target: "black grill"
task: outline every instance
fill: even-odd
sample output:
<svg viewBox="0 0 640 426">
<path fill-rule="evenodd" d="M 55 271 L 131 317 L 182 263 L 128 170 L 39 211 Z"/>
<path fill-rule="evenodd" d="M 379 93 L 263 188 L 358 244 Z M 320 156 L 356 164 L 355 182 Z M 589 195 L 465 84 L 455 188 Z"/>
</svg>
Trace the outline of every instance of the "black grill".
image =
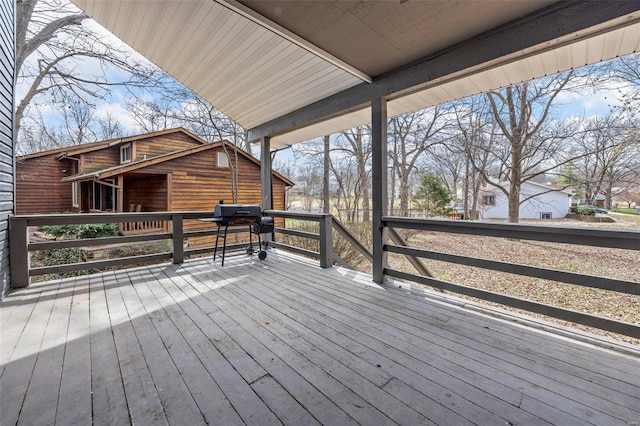
<svg viewBox="0 0 640 426">
<path fill-rule="evenodd" d="M 259 220 L 262 216 L 261 210 L 260 206 L 254 205 L 228 204 L 220 204 L 215 206 L 214 218 L 219 219 L 220 226 L 255 223 L 259 223 Z"/>
<path fill-rule="evenodd" d="M 260 234 L 265 233 L 270 233 L 274 232 L 274 222 L 272 217 L 263 217 L 260 206 L 254 205 L 230 204 L 220 204 L 215 206 L 213 222 L 217 224 L 216 243 L 214 251 L 214 261 L 217 254 L 219 239 L 223 238 L 223 250 L 221 266 L 224 266 L 224 262 L 226 250 L 226 240 L 228 228 L 246 226 L 249 233 L 250 240 L 250 244 L 245 253 L 250 255 L 254 253 L 253 242 L 252 235 L 257 235 L 258 239 L 258 256 L 260 260 L 266 259 L 267 253 L 263 248 L 263 245 Z M 264 247 L 266 250 L 266 241 Z"/>
</svg>

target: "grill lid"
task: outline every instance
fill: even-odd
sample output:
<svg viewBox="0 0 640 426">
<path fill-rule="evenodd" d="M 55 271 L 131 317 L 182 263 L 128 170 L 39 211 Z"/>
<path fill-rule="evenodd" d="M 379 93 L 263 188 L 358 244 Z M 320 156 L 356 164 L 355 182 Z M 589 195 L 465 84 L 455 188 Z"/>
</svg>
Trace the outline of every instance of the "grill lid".
<svg viewBox="0 0 640 426">
<path fill-rule="evenodd" d="M 241 218 L 256 219 L 261 217 L 262 215 L 260 206 L 256 205 L 228 204 L 219 204 L 215 206 L 214 217 L 219 218 Z"/>
</svg>

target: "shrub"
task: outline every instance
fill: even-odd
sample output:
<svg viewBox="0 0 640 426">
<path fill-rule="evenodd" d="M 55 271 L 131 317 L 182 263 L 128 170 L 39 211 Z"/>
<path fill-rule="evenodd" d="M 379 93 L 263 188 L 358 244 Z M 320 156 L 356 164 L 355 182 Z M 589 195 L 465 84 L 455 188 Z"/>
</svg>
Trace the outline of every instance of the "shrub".
<svg viewBox="0 0 640 426">
<path fill-rule="evenodd" d="M 117 234 L 117 224 L 89 224 L 87 225 L 49 225 L 40 227 L 39 230 L 48 234 L 53 235 L 58 237 L 63 236 L 83 239 L 86 238 L 94 238 L 116 236 Z"/>
<path fill-rule="evenodd" d="M 102 237 L 117 236 L 117 224 L 91 224 L 89 225 L 81 225 L 78 235 L 79 238 L 97 238 Z"/>
<path fill-rule="evenodd" d="M 78 231 L 78 225 L 47 225 L 39 227 L 39 231 L 58 237 L 63 236 L 76 236 Z"/>
<path fill-rule="evenodd" d="M 595 210 L 593 208 L 581 206 L 573 206 L 570 208 L 570 212 L 576 214 L 587 216 L 595 216 L 596 214 Z"/>
</svg>

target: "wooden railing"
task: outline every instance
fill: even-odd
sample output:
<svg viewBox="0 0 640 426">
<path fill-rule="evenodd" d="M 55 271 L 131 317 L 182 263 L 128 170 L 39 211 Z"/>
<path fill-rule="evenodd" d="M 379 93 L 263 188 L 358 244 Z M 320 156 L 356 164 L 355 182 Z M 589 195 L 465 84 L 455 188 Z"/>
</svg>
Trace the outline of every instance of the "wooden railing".
<svg viewBox="0 0 640 426">
<path fill-rule="evenodd" d="M 160 231 L 168 231 L 168 226 L 166 226 L 166 222 L 161 220 L 144 220 L 146 221 L 134 222 L 124 222 L 118 224 L 118 230 L 122 233 L 126 235 L 138 234 L 147 233 L 152 233 Z"/>
<path fill-rule="evenodd" d="M 383 225 L 390 230 L 397 228 L 508 238 L 513 239 L 552 242 L 640 251 L 640 232 L 585 228 L 555 227 L 458 221 L 452 220 L 434 220 L 386 216 L 382 220 Z M 446 281 L 422 274 L 413 274 L 386 267 L 383 273 L 388 276 L 416 282 L 437 288 L 520 309 L 637 338 L 640 338 L 640 324 L 634 324 L 498 293 Z M 640 283 L 582 274 L 558 270 L 450 254 L 387 243 L 382 249 L 387 252 L 395 253 L 491 270 L 544 279 L 586 287 L 608 290 L 631 295 L 640 295 Z"/>
<path fill-rule="evenodd" d="M 10 250 L 11 286 L 14 288 L 27 287 L 32 276 L 114 267 L 154 261 L 171 260 L 175 263 L 182 263 L 185 257 L 214 251 L 214 247 L 191 249 L 184 249 L 184 239 L 189 237 L 215 235 L 216 231 L 213 225 L 208 229 L 188 232 L 184 232 L 184 221 L 190 219 L 203 219 L 212 217 L 212 212 L 134 212 L 128 213 L 63 214 L 59 215 L 31 215 L 15 216 L 10 218 Z M 35 251 L 110 245 L 127 246 L 135 242 L 170 241 L 171 251 L 151 254 L 124 257 L 113 259 L 65 264 L 52 266 L 31 267 L 29 254 Z M 72 225 L 114 223 L 137 223 L 160 224 L 166 221 L 169 225 L 165 231 L 160 225 L 155 232 L 136 235 L 128 235 L 111 237 L 39 242 L 29 242 L 29 227 L 51 225 Z"/>
<path fill-rule="evenodd" d="M 13 288 L 27 286 L 32 276 L 137 264 L 142 262 L 171 260 L 175 263 L 182 263 L 185 257 L 212 252 L 215 248 L 184 249 L 184 238 L 216 235 L 215 224 L 207 229 L 184 232 L 184 220 L 211 218 L 212 212 L 135 212 L 131 213 L 112 213 L 17 216 L 10 218 L 10 265 Z M 552 227 L 443 220 L 433 220 L 385 216 L 381 220 L 394 244 L 385 244 L 382 250 L 407 256 L 419 274 L 415 274 L 386 267 L 383 272 L 387 276 L 407 280 L 520 309 L 633 337 L 640 338 L 640 324 L 629 323 L 506 295 L 434 278 L 420 259 L 428 259 L 539 278 L 586 287 L 608 290 L 631 295 L 640 295 L 640 283 L 538 267 L 463 256 L 410 247 L 394 229 L 398 228 L 563 243 L 640 251 L 640 232 L 581 228 Z M 348 241 L 369 261 L 374 261 L 371 252 L 343 225 L 329 214 L 315 214 L 270 210 L 264 212 L 271 216 L 319 223 L 319 233 L 315 233 L 276 227 L 276 233 L 312 239 L 319 242 L 317 252 L 295 247 L 273 240 L 268 245 L 320 260 L 320 267 L 329 267 L 335 262 L 343 264 L 343 260 L 334 253 L 332 237 L 334 229 Z M 130 243 L 169 240 L 171 249 L 166 252 L 104 260 L 31 268 L 29 262 L 29 253 L 36 251 L 106 245 L 129 245 Z M 166 221 L 170 224 L 167 232 L 99 238 L 40 242 L 29 242 L 29 227 L 47 225 L 155 222 Z"/>
<path fill-rule="evenodd" d="M 315 252 L 275 241 L 269 243 L 270 245 L 295 253 L 320 260 L 321 267 L 328 267 L 334 263 L 353 269 L 350 264 L 333 251 L 332 236 L 334 230 L 342 237 L 368 261 L 373 263 L 373 254 L 344 224 L 330 214 L 319 214 L 273 210 L 268 210 L 264 213 L 273 217 L 286 218 L 320 223 L 319 234 L 292 229 L 282 228 L 276 228 L 277 233 L 320 241 L 320 252 Z M 430 272 L 420 258 L 408 254 L 404 255 L 420 274 L 430 276 Z M 398 232 L 392 231 L 389 235 L 392 241 L 401 246 L 408 246 Z"/>
<path fill-rule="evenodd" d="M 304 221 L 319 223 L 319 233 L 315 233 L 285 228 L 275 228 L 275 232 L 280 234 L 294 236 L 319 241 L 319 251 L 317 252 L 297 247 L 276 241 L 269 241 L 268 245 L 294 253 L 319 260 L 320 266 L 323 268 L 331 267 L 336 256 L 333 251 L 332 232 L 332 215 L 328 214 L 319 214 L 274 210 L 265 210 L 263 214 L 273 217 L 286 218 Z"/>
</svg>

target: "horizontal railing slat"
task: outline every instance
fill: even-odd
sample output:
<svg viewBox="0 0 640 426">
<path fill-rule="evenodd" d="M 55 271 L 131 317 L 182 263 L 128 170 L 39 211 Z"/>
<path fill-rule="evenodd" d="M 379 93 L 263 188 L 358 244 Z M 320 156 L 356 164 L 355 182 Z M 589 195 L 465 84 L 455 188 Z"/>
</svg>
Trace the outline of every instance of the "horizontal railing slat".
<svg viewBox="0 0 640 426">
<path fill-rule="evenodd" d="M 180 215 L 185 219 L 205 219 L 213 217 L 213 212 L 208 212 L 204 211 L 198 212 L 188 212 L 139 212 L 117 213 L 89 213 L 67 214 L 37 215 L 19 215 L 12 217 L 12 220 L 25 220 L 28 226 L 61 225 L 74 224 L 84 224 L 117 223 L 128 222 L 155 221 L 171 221 L 174 215 Z"/>
<path fill-rule="evenodd" d="M 188 231 L 184 232 L 184 237 L 193 237 L 210 236 L 214 236 L 217 234 L 217 230 L 200 230 L 198 231 Z M 230 230 L 229 229 L 229 234 L 235 233 Z M 246 232 L 246 230 L 243 231 Z"/>
<path fill-rule="evenodd" d="M 51 241 L 35 243 L 28 243 L 28 251 L 46 250 L 81 247 L 106 245 L 113 244 L 128 244 L 136 242 L 143 242 L 165 240 L 172 238 L 172 233 L 157 233 L 153 234 L 146 234 L 126 236 L 95 238 Z"/>
<path fill-rule="evenodd" d="M 29 276 L 35 276 L 47 274 L 62 273 L 82 270 L 106 268 L 116 266 L 120 266 L 146 262 L 170 259 L 172 258 L 172 252 L 164 252 L 166 253 L 161 253 L 137 256 L 133 256 L 100 261 L 92 261 L 86 262 L 52 266 L 31 268 L 29 271 Z"/>
<path fill-rule="evenodd" d="M 385 275 L 414 282 L 484 300 L 560 319 L 636 338 L 640 338 L 640 325 L 628 323 L 598 316 L 519 298 L 437 279 L 404 272 L 393 269 L 384 269 Z"/>
<path fill-rule="evenodd" d="M 309 232 L 292 229 L 282 228 L 275 228 L 275 232 L 282 234 L 310 239 L 314 240 L 318 240 L 320 239 L 320 235 L 316 233 Z"/>
<path fill-rule="evenodd" d="M 433 260 L 498 271 L 544 279 L 587 287 L 596 288 L 629 294 L 640 295 L 640 283 L 595 276 L 532 266 L 470 257 L 394 245 L 385 245 L 385 250 L 395 253 L 425 258 Z"/>
<path fill-rule="evenodd" d="M 315 259 L 319 259 L 321 255 L 317 252 L 312 251 L 277 242 L 272 241 L 268 243 L 270 246 L 294 253 L 298 254 Z"/>
<path fill-rule="evenodd" d="M 318 213 L 297 212 L 278 210 L 264 210 L 263 214 L 270 216 L 310 221 L 318 221 L 327 215 L 326 214 Z"/>
<path fill-rule="evenodd" d="M 452 220 L 439 220 L 385 216 L 382 223 L 389 227 L 442 232 L 507 238 L 572 244 L 636 250 L 640 250 L 640 231 L 623 231 L 604 229 L 526 225 L 520 224 L 475 222 Z"/>
</svg>

